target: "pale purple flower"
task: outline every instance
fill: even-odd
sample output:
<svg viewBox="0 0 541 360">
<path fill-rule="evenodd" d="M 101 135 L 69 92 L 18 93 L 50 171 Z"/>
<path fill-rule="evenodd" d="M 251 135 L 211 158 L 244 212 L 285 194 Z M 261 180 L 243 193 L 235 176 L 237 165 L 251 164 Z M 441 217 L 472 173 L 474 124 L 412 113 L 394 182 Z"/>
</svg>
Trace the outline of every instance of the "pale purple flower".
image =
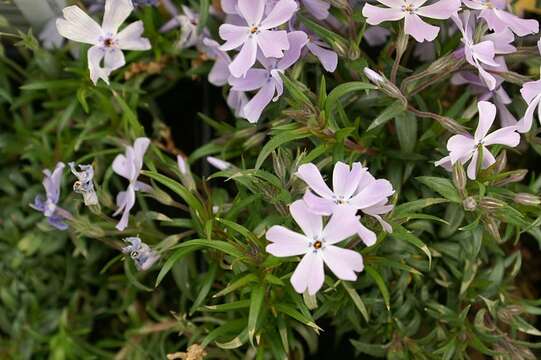
<svg viewBox="0 0 541 360">
<path fill-rule="evenodd" d="M 34 203 L 29 206 L 42 213 L 47 219 L 49 224 L 59 230 L 66 230 L 69 226 L 63 221 L 71 218 L 71 214 L 57 205 L 60 197 L 60 188 L 62 179 L 63 171 L 65 167 L 64 163 L 58 161 L 53 172 L 47 169 L 43 170 L 44 178 L 42 183 L 46 193 L 46 198 L 44 199 L 41 195 L 37 195 L 34 200 Z"/>
<path fill-rule="evenodd" d="M 245 76 L 246 72 L 255 64 L 258 50 L 259 48 L 265 57 L 281 58 L 285 50 L 290 49 L 286 30 L 273 30 L 273 29 L 287 22 L 294 14 L 297 10 L 297 3 L 293 0 L 280 0 L 274 7 L 268 16 L 264 17 L 265 4 L 265 0 L 238 0 L 238 9 L 245 23 L 243 26 L 228 24 L 224 24 L 220 26 L 219 31 L 220 37 L 226 41 L 221 47 L 222 50 L 227 51 L 241 47 L 240 51 L 229 66 L 231 74 L 236 77 L 240 77 Z"/>
<path fill-rule="evenodd" d="M 306 49 L 316 57 L 320 62 L 325 70 L 329 72 L 335 72 L 338 62 L 338 56 L 336 52 L 331 49 L 329 45 L 314 34 L 309 33 L 308 40 L 306 44 Z"/>
<path fill-rule="evenodd" d="M 229 69 L 229 64 L 231 63 L 231 59 L 228 54 L 219 48 L 220 45 L 215 41 L 209 38 L 204 38 L 203 41 L 205 51 L 208 57 L 215 60 L 214 64 L 208 75 L 208 81 L 212 84 L 220 87 L 228 84 L 228 80 L 231 76 Z M 230 90 L 227 99 L 227 104 L 234 112 L 235 116 L 242 117 L 242 109 L 249 101 L 245 93 L 240 91 Z"/>
<path fill-rule="evenodd" d="M 246 76 L 242 78 L 232 77 L 229 80 L 233 91 L 239 91 L 243 92 L 248 91 L 259 90 L 256 94 L 242 109 L 241 115 L 253 124 L 258 121 L 264 108 L 272 101 L 276 101 L 283 94 L 283 82 L 281 75 L 299 59 L 302 49 L 308 40 L 307 35 L 301 31 L 295 31 L 287 34 L 288 41 L 290 46 L 282 58 L 278 59 L 259 57 L 259 61 L 265 68 L 254 68 L 247 71 Z"/>
<path fill-rule="evenodd" d="M 508 0 L 463 0 L 463 3 L 468 7 L 475 10 L 480 10 L 479 17 L 485 19 L 490 29 L 496 32 L 500 32 L 506 29 L 509 29 L 519 36 L 523 36 L 539 32 L 539 24 L 537 20 L 529 19 L 522 19 L 517 16 L 506 11 L 505 10 L 508 4 Z"/>
<path fill-rule="evenodd" d="M 469 179 L 476 179 L 479 158 L 481 150 L 481 163 L 480 168 L 485 169 L 495 163 L 495 158 L 490 152 L 487 147 L 494 144 L 504 145 L 510 147 L 516 147 L 520 141 L 520 136 L 517 132 L 517 126 L 510 126 L 499 129 L 489 134 L 488 133 L 495 119 L 496 113 L 496 108 L 492 103 L 484 101 L 478 102 L 479 120 L 478 126 L 473 137 L 469 134 L 465 135 L 459 134 L 452 136 L 447 143 L 447 148 L 450 154 L 434 164 L 437 166 L 442 166 L 448 169 L 453 165 L 459 161 L 463 165 L 470 161 L 467 170 L 467 175 Z"/>
<path fill-rule="evenodd" d="M 120 26 L 128 17 L 133 10 L 132 0 L 107 0 L 105 4 L 105 11 L 101 27 L 97 23 L 77 6 L 69 6 L 63 9 L 64 18 L 59 18 L 56 23 L 58 31 L 61 35 L 71 40 L 92 45 L 88 51 L 88 65 L 90 72 L 90 77 L 95 85 L 100 78 L 109 84 L 108 78 L 111 72 L 121 67 L 126 63 L 122 50 L 147 50 L 151 48 L 150 42 L 141 36 L 144 30 L 142 21 L 137 21 L 125 27 L 122 31 L 118 32 Z M 103 60 L 104 66 L 100 66 Z"/>
<path fill-rule="evenodd" d="M 64 39 L 59 33 L 56 27 L 56 19 L 52 18 L 46 22 L 39 34 L 39 39 L 42 43 L 43 47 L 48 50 L 57 49 L 61 48 L 64 41 Z"/>
<path fill-rule="evenodd" d="M 452 18 L 456 25 L 457 25 L 463 36 L 462 41 L 464 44 L 464 48 L 456 52 L 456 55 L 460 57 L 464 56 L 467 62 L 477 68 L 480 76 L 490 90 L 494 90 L 496 86 L 496 78 L 483 68 L 488 66 L 496 68 L 500 68 L 502 65 L 495 60 L 496 52 L 496 48 L 493 41 L 490 38 L 475 44 L 473 37 L 475 22 L 475 16 L 469 11 L 463 11 L 462 16 L 454 15 Z"/>
<path fill-rule="evenodd" d="M 135 203 L 135 191 L 141 191 L 150 192 L 152 189 L 148 184 L 138 181 L 138 178 L 142 169 L 144 155 L 150 143 L 148 138 L 142 137 L 136 139 L 133 146 L 126 146 L 125 154 L 119 154 L 114 160 L 112 166 L 114 172 L 128 180 L 129 184 L 126 190 L 119 193 L 116 198 L 117 210 L 112 216 L 116 216 L 122 212 L 122 216 L 116 228 L 122 232 L 128 225 L 130 211 L 133 207 Z"/>
<path fill-rule="evenodd" d="M 369 46 L 374 47 L 383 45 L 386 43 L 387 39 L 391 34 L 389 30 L 383 27 L 379 26 L 370 26 L 365 30 L 363 38 L 365 39 Z"/>
<path fill-rule="evenodd" d="M 176 15 L 160 28 L 160 32 L 166 32 L 171 30 L 176 27 L 180 27 L 180 38 L 177 43 L 177 47 L 182 49 L 191 47 L 199 43 L 201 39 L 201 37 L 197 30 L 199 19 L 199 15 L 188 7 L 183 5 L 182 8 L 184 14 Z M 206 28 L 204 32 L 207 32 Z"/>
<path fill-rule="evenodd" d="M 538 118 L 541 122 L 541 79 L 536 81 L 528 82 L 523 85 L 520 91 L 523 98 L 526 102 L 528 106 L 523 118 L 519 122 L 517 125 L 519 132 L 523 133 L 527 132 L 531 129 L 536 108 L 537 110 Z"/>
<path fill-rule="evenodd" d="M 404 19 L 404 29 L 405 33 L 411 35 L 417 42 L 429 41 L 433 41 L 438 35 L 440 28 L 429 24 L 422 20 L 421 17 L 425 17 L 443 20 L 449 18 L 460 9 L 461 4 L 459 0 L 439 0 L 429 5 L 423 6 L 429 0 L 378 0 L 378 2 L 388 7 L 385 8 L 376 6 L 366 3 L 363 8 L 362 13 L 367 19 L 367 23 L 371 25 L 378 25 L 383 22 L 390 21 L 396 21 Z"/>
<path fill-rule="evenodd" d="M 155 251 L 148 245 L 141 241 L 140 237 L 129 237 L 123 240 L 128 244 L 120 250 L 125 254 L 129 254 L 136 266 L 139 271 L 143 271 L 147 270 L 160 258 L 159 254 Z"/>
<path fill-rule="evenodd" d="M 304 255 L 293 274 L 290 280 L 294 288 L 300 294 L 307 290 L 310 295 L 314 295 L 322 286 L 324 281 L 324 263 L 340 280 L 354 281 L 358 278 L 356 272 L 362 271 L 364 267 L 362 256 L 355 251 L 341 248 L 335 245 L 340 242 L 355 234 L 355 225 L 358 220 L 351 208 L 345 207 L 339 208 L 324 227 L 322 216 L 311 212 L 301 199 L 290 205 L 290 212 L 293 218 L 303 233 L 298 233 L 279 225 L 272 226 L 266 233 L 266 239 L 273 243 L 266 246 L 266 251 L 277 257 L 284 257 Z"/>
<path fill-rule="evenodd" d="M 319 20 L 325 20 L 329 15 L 330 4 L 328 1 L 320 0 L 300 0 L 305 9 L 315 18 Z"/>
<path fill-rule="evenodd" d="M 381 215 L 390 212 L 394 206 L 388 204 L 388 199 L 394 192 L 392 185 L 387 179 L 375 179 L 358 161 L 351 166 L 341 162 L 336 162 L 333 173 L 333 189 L 328 188 L 318 168 L 311 163 L 301 165 L 296 173 L 309 187 L 305 193 L 304 200 L 311 211 L 321 215 L 330 215 L 343 206 L 351 207 L 377 219 L 387 233 L 392 231 L 390 225 L 382 219 Z M 376 241 L 377 235 L 358 221 L 355 225 L 355 230 L 366 245 L 371 247 Z"/>
<path fill-rule="evenodd" d="M 496 82 L 496 86 L 494 90 L 490 90 L 477 74 L 467 71 L 462 71 L 454 74 L 451 79 L 452 84 L 457 85 L 463 85 L 467 84 L 472 93 L 477 95 L 477 101 L 485 101 L 492 100 L 498 111 L 498 116 L 502 127 L 517 125 L 517 120 L 513 114 L 509 111 L 507 107 L 512 101 L 502 85 L 504 80 L 499 76 L 495 76 Z"/>
<path fill-rule="evenodd" d="M 68 163 L 72 174 L 76 176 L 78 180 L 73 184 L 73 190 L 77 193 L 82 194 L 84 202 L 86 206 L 98 205 L 98 200 L 97 195 L 95 191 L 93 182 L 94 172 L 92 165 L 78 165 L 80 171 L 77 170 L 75 163 L 72 162 Z"/>
</svg>

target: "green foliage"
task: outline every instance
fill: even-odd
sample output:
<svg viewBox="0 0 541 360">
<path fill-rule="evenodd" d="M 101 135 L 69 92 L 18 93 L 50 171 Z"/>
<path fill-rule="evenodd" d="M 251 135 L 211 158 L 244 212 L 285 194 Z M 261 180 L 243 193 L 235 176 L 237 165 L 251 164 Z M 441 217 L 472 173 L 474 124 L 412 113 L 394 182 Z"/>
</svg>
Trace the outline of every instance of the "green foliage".
<svg viewBox="0 0 541 360">
<path fill-rule="evenodd" d="M 447 128 L 433 118 L 419 115 L 419 111 L 443 114 L 460 125 L 474 127 L 470 110 L 477 99 L 470 93 L 456 94 L 449 82 L 435 81 L 427 91 L 407 95 L 408 107 L 365 80 L 360 71 L 370 60 L 359 48 L 366 23 L 353 9 L 334 7 L 333 12 L 359 40 L 353 40 L 301 15 L 305 25 L 331 44 L 341 57 L 336 73 L 321 74 L 321 67 L 308 61 L 283 75 L 285 90 L 282 100 L 269 108 L 256 127 L 229 114 L 225 121 L 208 112 L 198 117 L 166 118 L 159 99 L 185 81 L 201 82 L 210 67 L 195 49 L 178 50 L 174 45 L 179 33 L 162 34 L 155 31 L 164 20 L 158 10 L 137 11 L 154 46 L 151 52 L 129 54 L 127 66 L 113 74 L 110 85 L 90 83 L 83 48 L 79 60 L 65 50 L 45 51 L 31 33 L 19 33 L 17 47 L 10 43 L 11 58 L 0 52 L 0 331 L 0 359 L 162 359 L 195 343 L 203 346 L 211 358 L 297 359 L 314 357 L 321 338 L 328 337 L 337 344 L 354 349 L 357 355 L 398 359 L 534 359 L 539 353 L 541 331 L 534 327 L 541 308 L 535 276 L 541 238 L 539 205 L 514 202 L 518 193 L 539 193 L 541 179 L 534 170 L 524 181 L 524 169 L 532 168 L 536 138 L 529 137 L 522 148 L 506 155 L 501 148 L 496 164 L 481 172 L 477 180 L 461 182 L 455 175 L 433 165 L 441 156 Z M 386 219 L 394 229 L 389 235 L 368 217 L 362 222 L 379 235 L 373 247 L 358 246 L 366 266 L 356 282 L 344 282 L 327 273 L 323 289 L 314 296 L 296 293 L 289 282 L 299 258 L 277 258 L 265 252 L 265 231 L 276 223 L 294 228 L 287 206 L 304 195 L 305 185 L 295 174 L 300 164 L 314 161 L 329 179 L 335 161 L 364 162 L 376 176 L 390 179 L 395 189 L 394 209 Z M 57 161 L 93 164 L 101 210 L 86 209 L 79 195 L 71 191 L 73 177 L 66 176 L 61 193 L 62 205 L 73 214 L 68 232 L 55 231 L 40 214 L 27 206 L 41 190 L 42 169 L 54 167 Z M 145 134 L 152 139 L 141 177 L 154 188 L 151 193 L 139 194 L 126 231 L 115 230 L 115 197 L 125 184 L 111 169 L 112 159 L 137 137 Z M 187 151 L 183 143 L 172 143 L 169 126 L 175 122 L 206 124 L 214 130 L 212 139 L 187 155 L 193 173 L 181 175 L 173 157 Z M 138 235 L 159 252 L 162 260 L 149 271 L 138 273 L 130 259 L 119 252 L 124 237 Z M 211 154 L 234 164 L 211 175 L 200 171 L 202 159 Z M 427 79 L 416 77 L 426 69 L 404 68 L 398 74 L 413 86 Z M 199 1 L 201 23 L 216 31 L 208 1 Z M 145 71 L 128 76 L 132 64 L 165 64 L 158 73 Z M 376 66 L 388 70 L 393 62 L 389 51 L 381 51 Z M 520 58 L 510 66 L 525 66 Z M 447 48 L 438 42 L 438 53 Z"/>
</svg>

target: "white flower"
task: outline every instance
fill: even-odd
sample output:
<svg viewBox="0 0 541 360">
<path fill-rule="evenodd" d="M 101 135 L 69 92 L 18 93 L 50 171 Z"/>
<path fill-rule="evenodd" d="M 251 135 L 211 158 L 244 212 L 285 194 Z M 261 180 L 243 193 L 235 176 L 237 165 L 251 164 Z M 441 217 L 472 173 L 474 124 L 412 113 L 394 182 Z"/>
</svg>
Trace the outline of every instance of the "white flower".
<svg viewBox="0 0 541 360">
<path fill-rule="evenodd" d="M 91 79 L 95 85 L 100 78 L 109 84 L 108 78 L 111 72 L 125 65 L 125 59 L 121 50 L 147 50 L 151 48 L 149 40 L 140 36 L 144 30 L 142 21 L 137 21 L 125 27 L 122 31 L 118 32 L 120 26 L 127 18 L 133 10 L 132 0 L 106 0 L 102 26 L 97 23 L 77 6 L 70 6 L 63 9 L 64 18 L 58 18 L 56 24 L 59 34 L 73 41 L 94 45 L 88 51 L 88 64 Z M 103 60 L 104 67 L 100 66 Z"/>
</svg>

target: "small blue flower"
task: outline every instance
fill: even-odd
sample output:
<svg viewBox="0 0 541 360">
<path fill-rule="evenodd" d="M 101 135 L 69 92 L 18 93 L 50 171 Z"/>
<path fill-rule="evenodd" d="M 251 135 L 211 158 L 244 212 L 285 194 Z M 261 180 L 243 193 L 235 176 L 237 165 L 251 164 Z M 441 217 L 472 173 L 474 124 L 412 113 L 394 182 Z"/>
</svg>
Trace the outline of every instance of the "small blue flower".
<svg viewBox="0 0 541 360">
<path fill-rule="evenodd" d="M 123 239 L 125 240 L 123 241 L 129 244 L 121 249 L 123 253 L 130 255 L 139 271 L 144 271 L 150 268 L 160 257 L 157 253 L 146 244 L 138 237 L 131 237 Z"/>
<path fill-rule="evenodd" d="M 51 170 L 45 169 L 43 172 L 45 176 L 42 183 L 45 189 L 46 195 L 46 199 L 41 195 L 37 195 L 34 200 L 34 203 L 29 205 L 34 209 L 43 213 L 45 217 L 47 217 L 49 224 L 59 230 L 66 230 L 69 226 L 63 221 L 72 218 L 71 214 L 67 211 L 57 206 L 60 195 L 60 187 L 62 178 L 62 174 L 65 164 L 59 161 L 51 174 Z"/>
<path fill-rule="evenodd" d="M 79 193 L 83 195 L 84 202 L 86 206 L 94 205 L 98 205 L 98 199 L 94 187 L 93 181 L 94 171 L 92 165 L 77 165 L 81 171 L 77 171 L 75 163 L 71 162 L 67 164 L 70 166 L 71 172 L 79 179 L 74 183 L 73 188 L 74 192 Z"/>
</svg>

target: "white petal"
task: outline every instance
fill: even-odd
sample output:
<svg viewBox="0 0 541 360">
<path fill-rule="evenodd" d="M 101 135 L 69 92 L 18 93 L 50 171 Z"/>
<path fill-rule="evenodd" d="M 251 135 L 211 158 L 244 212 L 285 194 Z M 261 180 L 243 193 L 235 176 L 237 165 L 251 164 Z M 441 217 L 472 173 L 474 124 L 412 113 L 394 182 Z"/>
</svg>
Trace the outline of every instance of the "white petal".
<svg viewBox="0 0 541 360">
<path fill-rule="evenodd" d="M 294 272 L 290 280 L 294 288 L 298 293 L 302 293 L 306 290 L 308 290 L 309 294 L 313 295 L 322 287 L 324 280 L 324 269 L 322 257 L 312 251 L 304 256 Z"/>
<path fill-rule="evenodd" d="M 108 84 L 110 83 L 108 78 L 111 72 L 111 70 L 101 66 L 101 62 L 105 55 L 105 51 L 101 47 L 97 46 L 94 46 L 89 49 L 87 54 L 89 71 L 90 71 L 90 77 L 95 86 L 100 78 Z"/>
<path fill-rule="evenodd" d="M 65 19 L 59 18 L 56 23 L 58 32 L 64 37 L 74 41 L 93 45 L 97 44 L 102 33 L 101 27 L 96 22 L 77 6 L 69 6 L 63 9 L 63 14 Z"/>
<path fill-rule="evenodd" d="M 363 259 L 360 254 L 352 250 L 344 249 L 332 245 L 330 246 L 326 246 L 322 251 L 323 259 L 325 263 L 337 277 L 342 280 L 354 281 L 358 278 L 356 272 L 361 272 L 364 268 Z"/>
<path fill-rule="evenodd" d="M 136 21 L 125 28 L 117 35 L 116 39 L 120 48 L 124 50 L 148 50 L 152 47 L 148 39 L 141 37 L 144 30 L 143 23 L 142 21 Z"/>
<path fill-rule="evenodd" d="M 290 230 L 282 226 L 274 225 L 266 233 L 266 238 L 273 243 L 266 246 L 266 251 L 271 254 L 278 257 L 285 257 L 306 254 L 309 250 L 309 241 L 305 236 Z"/>
<path fill-rule="evenodd" d="M 293 218 L 308 238 L 313 239 L 320 236 L 322 233 L 322 219 L 321 215 L 318 215 L 311 212 L 303 200 L 298 200 L 290 205 L 290 212 Z"/>
<path fill-rule="evenodd" d="M 117 32 L 120 26 L 128 17 L 133 10 L 133 6 L 131 0 L 106 0 L 105 5 L 104 16 L 102 26 L 104 33 L 115 35 Z"/>
<path fill-rule="evenodd" d="M 104 62 L 105 68 L 109 69 L 111 71 L 118 69 L 125 65 L 125 59 L 123 54 L 121 50 L 116 48 L 110 48 L 112 49 L 107 49 L 105 53 Z"/>
<path fill-rule="evenodd" d="M 327 244 L 335 244 L 351 236 L 356 233 L 356 226 L 360 219 L 356 215 L 356 209 L 347 205 L 342 205 L 336 207 L 331 218 L 323 230 L 323 238 Z"/>
</svg>

